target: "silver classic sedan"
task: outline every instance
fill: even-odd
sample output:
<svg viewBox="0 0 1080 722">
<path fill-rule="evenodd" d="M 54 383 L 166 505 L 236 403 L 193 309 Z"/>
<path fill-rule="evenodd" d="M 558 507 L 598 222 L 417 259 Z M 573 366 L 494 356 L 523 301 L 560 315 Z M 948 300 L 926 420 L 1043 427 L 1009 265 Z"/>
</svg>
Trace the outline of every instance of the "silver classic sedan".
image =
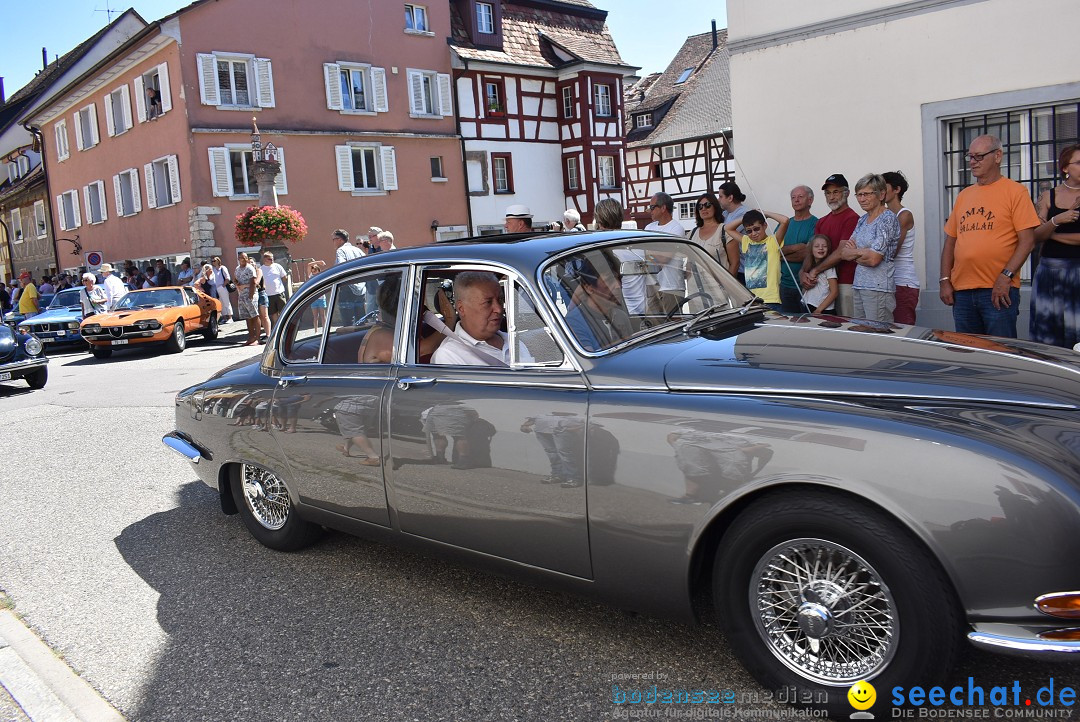
<svg viewBox="0 0 1080 722">
<path fill-rule="evenodd" d="M 797 687 L 835 713 L 851 713 L 847 690 L 864 679 L 880 689 L 945 679 L 966 645 L 1046 657 L 1080 655 L 1080 354 L 1027 342 L 820 315 L 785 317 L 767 309 L 698 246 L 667 236 L 637 232 L 605 232 L 461 241 L 382 253 L 332 268 L 307 282 L 291 299 L 261 357 L 229 368 L 176 396 L 176 429 L 165 437 L 261 543 L 286 552 L 310 545 L 328 528 L 451 555 L 454 559 L 646 612 L 692 621 L 712 613 L 747 669 L 769 689 Z"/>
</svg>

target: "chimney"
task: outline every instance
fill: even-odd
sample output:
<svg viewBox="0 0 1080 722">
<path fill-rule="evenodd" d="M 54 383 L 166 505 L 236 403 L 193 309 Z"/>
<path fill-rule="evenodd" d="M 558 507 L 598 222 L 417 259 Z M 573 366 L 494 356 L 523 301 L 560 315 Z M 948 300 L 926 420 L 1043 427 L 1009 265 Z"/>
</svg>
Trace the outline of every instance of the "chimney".
<svg viewBox="0 0 1080 722">
<path fill-rule="evenodd" d="M 4 89 L 4 78 L 0 75 L 0 105 L 3 105 L 5 103 L 6 97 Z"/>
<path fill-rule="evenodd" d="M 44 46 L 42 49 L 42 54 L 43 70 L 47 68 L 48 63 L 47 54 L 47 50 Z"/>
<path fill-rule="evenodd" d="M 718 46 L 718 39 L 716 23 L 715 18 L 712 22 L 712 44 L 713 50 L 716 50 Z"/>
</svg>

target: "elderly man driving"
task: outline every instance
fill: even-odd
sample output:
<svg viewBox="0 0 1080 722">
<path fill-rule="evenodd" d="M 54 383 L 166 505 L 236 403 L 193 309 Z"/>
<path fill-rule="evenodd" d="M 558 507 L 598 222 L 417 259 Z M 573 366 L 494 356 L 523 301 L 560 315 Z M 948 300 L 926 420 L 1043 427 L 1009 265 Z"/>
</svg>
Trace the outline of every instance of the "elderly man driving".
<svg viewBox="0 0 1080 722">
<path fill-rule="evenodd" d="M 431 360 L 433 364 L 510 366 L 510 349 L 507 334 L 501 330 L 504 316 L 504 303 L 500 283 L 495 274 L 489 272 L 467 271 L 458 274 L 454 280 L 455 305 L 459 319 L 457 326 L 443 341 L 433 355 Z M 519 347 L 519 360 L 532 361 L 531 357 L 523 347 Z"/>
</svg>

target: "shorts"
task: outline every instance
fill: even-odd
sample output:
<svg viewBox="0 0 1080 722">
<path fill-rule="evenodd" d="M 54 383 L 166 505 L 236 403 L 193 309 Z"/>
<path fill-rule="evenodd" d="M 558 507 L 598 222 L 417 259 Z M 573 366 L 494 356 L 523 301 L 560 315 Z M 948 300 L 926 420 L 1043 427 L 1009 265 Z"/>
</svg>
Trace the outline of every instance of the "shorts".
<svg viewBox="0 0 1080 722">
<path fill-rule="evenodd" d="M 274 315 L 279 314 L 285 306 L 285 298 L 283 294 L 268 295 L 269 314 Z"/>
<path fill-rule="evenodd" d="M 267 294 L 261 288 L 258 292 L 258 305 L 264 307 L 268 307 L 269 303 Z"/>
</svg>

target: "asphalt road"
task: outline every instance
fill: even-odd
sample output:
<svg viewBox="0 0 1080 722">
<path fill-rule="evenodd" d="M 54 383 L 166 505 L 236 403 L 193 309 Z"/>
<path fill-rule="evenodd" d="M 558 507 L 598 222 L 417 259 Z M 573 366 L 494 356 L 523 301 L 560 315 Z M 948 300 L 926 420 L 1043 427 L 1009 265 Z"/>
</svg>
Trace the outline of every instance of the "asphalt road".
<svg viewBox="0 0 1080 722">
<path fill-rule="evenodd" d="M 612 703 L 612 683 L 633 684 L 624 675 L 645 674 L 661 688 L 726 689 L 763 700 L 767 695 L 732 658 L 718 632 L 629 613 L 338 534 L 299 554 L 280 554 L 261 547 L 244 530 L 238 518 L 221 515 L 216 494 L 197 481 L 188 464 L 161 446 L 161 435 L 172 428 L 174 393 L 226 365 L 253 355 L 253 348 L 241 348 L 242 326 L 234 322 L 214 344 L 195 338 L 182 356 L 128 350 L 101 362 L 84 353 L 56 353 L 45 390 L 31 391 L 21 381 L 0 385 L 0 442 L 6 461 L 0 476 L 0 585 L 23 620 L 130 720 L 616 720 L 627 708 Z M 1032 692 L 1054 677 L 1056 687 L 1080 687 L 1080 666 L 998 657 L 968 650 L 956 677 L 988 686 L 1019 683 Z M 731 719 L 778 719 L 785 709 L 760 700 L 737 709 L 713 707 L 711 711 Z M 684 707 L 654 711 L 661 717 L 690 719 L 711 716 L 710 709 Z M 9 705 L 0 696 L 0 718 L 9 719 Z"/>
</svg>

